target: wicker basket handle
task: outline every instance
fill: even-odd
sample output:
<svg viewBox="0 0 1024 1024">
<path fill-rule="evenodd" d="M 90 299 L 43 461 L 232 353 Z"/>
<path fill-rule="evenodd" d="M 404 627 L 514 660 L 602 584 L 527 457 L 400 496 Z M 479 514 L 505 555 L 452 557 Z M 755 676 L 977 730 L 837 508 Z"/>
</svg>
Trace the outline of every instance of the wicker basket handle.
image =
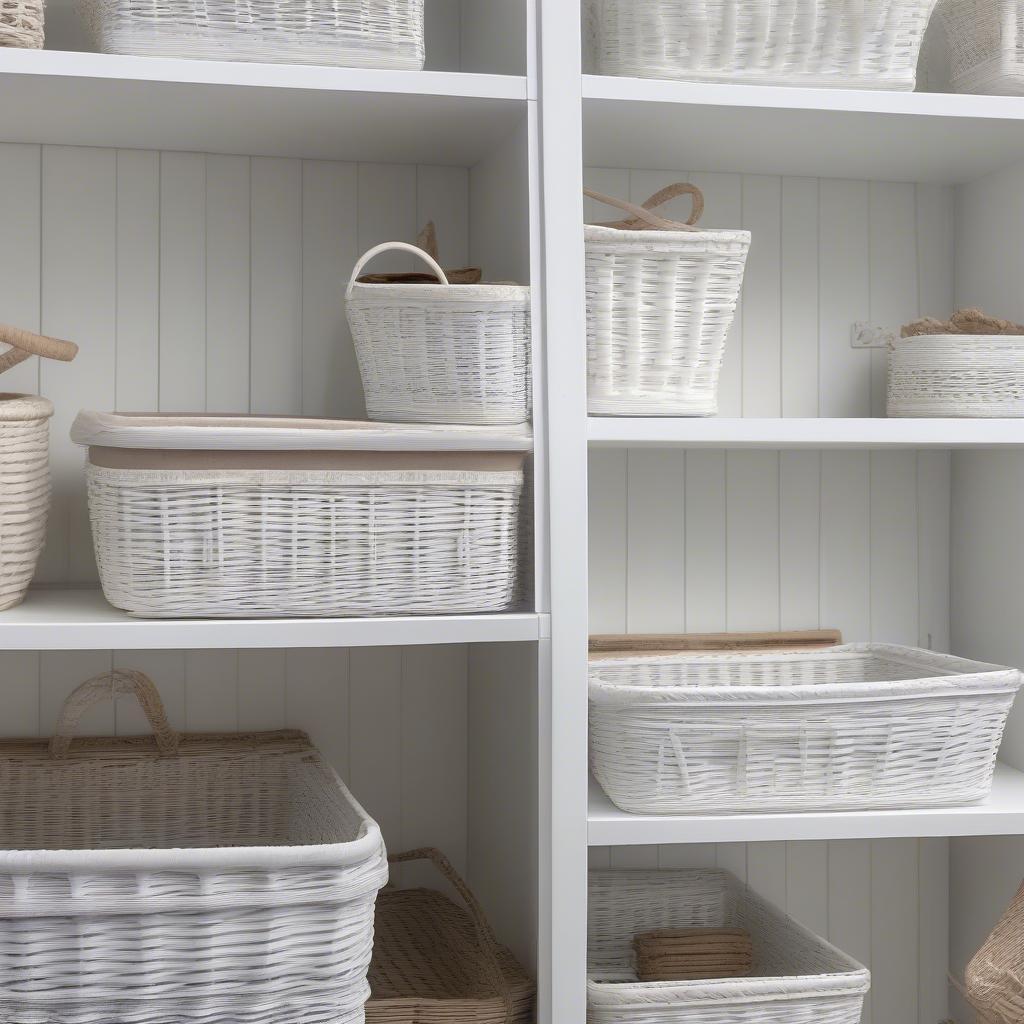
<svg viewBox="0 0 1024 1024">
<path fill-rule="evenodd" d="M 474 924 L 495 992 L 504 999 L 506 1024 L 513 1024 L 513 1009 L 512 994 L 500 962 L 501 947 L 476 897 L 445 855 L 437 848 L 427 847 L 389 856 L 389 862 L 393 864 L 428 859 L 451 884 L 464 902 Z"/>
<path fill-rule="evenodd" d="M 703 192 L 693 183 L 674 183 L 652 195 L 642 206 L 583 187 L 583 193 L 588 197 L 604 204 L 613 206 L 633 214 L 633 218 L 612 222 L 604 222 L 598 225 L 622 230 L 643 230 L 690 231 L 698 230 L 695 226 L 703 214 L 704 206 Z M 691 195 L 692 209 L 689 219 L 684 223 L 663 217 L 653 212 L 671 200 L 685 194 Z"/>
<path fill-rule="evenodd" d="M 369 250 L 358 260 L 353 269 L 346 291 L 346 302 L 351 298 L 353 287 L 366 265 L 377 256 L 385 252 L 399 250 L 411 253 L 419 258 L 428 265 L 431 271 L 438 277 L 439 283 L 446 285 L 450 283 L 444 271 L 435 259 L 429 253 L 414 245 L 403 242 L 387 242 L 375 246 Z"/>
<path fill-rule="evenodd" d="M 115 670 L 94 677 L 79 685 L 68 697 L 63 704 L 49 748 L 50 758 L 61 759 L 66 756 L 79 722 L 89 708 L 106 699 L 113 700 L 124 694 L 135 694 L 153 730 L 155 741 L 161 755 L 168 756 L 177 754 L 180 736 L 169 724 L 161 698 L 151 679 L 141 672 L 133 670 Z"/>
<path fill-rule="evenodd" d="M 33 333 L 16 327 L 0 324 L 0 343 L 8 344 L 11 348 L 0 357 L 0 374 L 34 355 L 63 361 L 72 361 L 78 353 L 78 347 L 74 343 L 60 340 Z"/>
</svg>

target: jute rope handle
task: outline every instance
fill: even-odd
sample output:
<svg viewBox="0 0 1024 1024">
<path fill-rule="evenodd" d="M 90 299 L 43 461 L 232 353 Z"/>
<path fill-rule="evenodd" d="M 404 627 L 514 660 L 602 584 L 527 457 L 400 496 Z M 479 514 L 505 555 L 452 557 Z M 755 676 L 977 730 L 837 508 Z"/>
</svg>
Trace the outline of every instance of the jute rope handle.
<svg viewBox="0 0 1024 1024">
<path fill-rule="evenodd" d="M 425 262 L 438 279 L 440 283 L 447 286 L 449 282 L 444 271 L 435 259 L 421 248 L 405 242 L 387 242 L 375 246 L 369 250 L 358 260 L 353 269 L 346 291 L 346 301 L 350 300 L 354 285 L 367 264 L 378 255 L 388 251 L 405 251 L 413 254 Z"/>
<path fill-rule="evenodd" d="M 653 195 L 641 205 L 606 195 L 584 187 L 584 195 L 601 203 L 612 206 L 633 214 L 633 218 L 612 222 L 603 222 L 597 226 L 609 227 L 621 230 L 639 230 L 694 231 L 699 230 L 696 225 L 704 211 L 704 201 L 701 189 L 690 183 L 676 183 L 666 187 Z M 692 202 L 691 215 L 686 222 L 675 221 L 661 216 L 653 212 L 673 199 L 683 195 L 690 195 Z"/>
<path fill-rule="evenodd" d="M 177 753 L 180 736 L 169 724 L 161 698 L 151 679 L 141 672 L 133 670 L 116 670 L 93 677 L 79 685 L 64 702 L 49 748 L 49 756 L 54 759 L 62 759 L 66 757 L 81 718 L 93 705 L 105 700 L 115 700 L 118 696 L 132 694 L 137 698 L 153 731 L 155 741 L 161 755 L 170 756 Z"/>
<path fill-rule="evenodd" d="M 476 929 L 479 941 L 496 994 L 504 999 L 506 1024 L 511 1024 L 513 1012 L 512 995 L 499 959 L 501 947 L 476 897 L 445 855 L 439 849 L 427 847 L 389 856 L 388 861 L 393 864 L 428 859 L 453 886 L 465 904 Z"/>
<path fill-rule="evenodd" d="M 78 353 L 78 346 L 73 343 L 33 333 L 13 326 L 0 324 L 0 343 L 9 345 L 10 349 L 0 357 L 0 374 L 34 355 L 62 361 L 72 361 Z"/>
</svg>

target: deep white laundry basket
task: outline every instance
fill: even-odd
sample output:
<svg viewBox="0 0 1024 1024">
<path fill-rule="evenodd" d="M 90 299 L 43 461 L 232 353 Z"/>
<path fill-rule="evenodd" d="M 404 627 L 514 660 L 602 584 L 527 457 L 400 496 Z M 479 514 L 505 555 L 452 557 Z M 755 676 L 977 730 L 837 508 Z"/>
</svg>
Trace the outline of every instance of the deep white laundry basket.
<svg viewBox="0 0 1024 1024">
<path fill-rule="evenodd" d="M 525 452 L 532 442 L 525 428 L 421 427 L 280 418 L 131 416 L 82 412 L 72 428 L 72 439 L 89 447 L 87 478 L 94 544 L 104 594 L 113 605 L 140 616 L 318 616 L 463 613 L 506 610 L 516 597 L 519 507 Z"/>
<path fill-rule="evenodd" d="M 364 388 L 368 417 L 378 421 L 482 424 L 519 424 L 530 416 L 530 288 L 513 285 L 489 284 L 449 284 L 442 268 L 421 248 L 395 241 L 371 248 L 355 265 L 346 291 L 346 306 Z M 357 280 L 367 263 L 381 253 L 395 250 L 411 252 L 424 261 L 438 277 L 439 284 L 367 284 Z"/>
<path fill-rule="evenodd" d="M 1024 95 L 1024 10 L 1016 0 L 941 0 L 938 9 L 949 42 L 951 65 L 951 85 L 954 92 L 1003 95 Z"/>
<path fill-rule="evenodd" d="M 854 3 L 842 0 L 683 0 L 586 0 L 587 28 L 595 69 L 599 74 L 646 78 L 684 79 L 689 81 L 904 90 L 914 90 L 919 51 L 936 0 L 864 0 Z"/>
<path fill-rule="evenodd" d="M 732 654 L 669 654 L 592 658 L 590 665 L 590 751 L 593 774 L 615 805 L 628 812 L 670 814 L 772 810 L 857 809 L 960 804 L 984 799 L 988 794 L 1005 723 L 1023 676 L 1016 670 L 888 644 L 857 644 L 794 653 Z"/>
<path fill-rule="evenodd" d="M 891 417 L 1024 417 L 1024 335 L 944 335 L 922 335 L 896 339 L 889 344 L 887 413 Z"/>
<path fill-rule="evenodd" d="M 424 63 L 423 0 L 78 0 L 101 53 L 329 65 L 410 70 L 421 70 Z"/>
<path fill-rule="evenodd" d="M 380 831 L 302 732 L 291 731 L 237 735 L 179 735 L 169 726 L 154 685 L 142 673 L 119 671 L 89 680 L 67 699 L 53 740 L 0 740 L 0 1020 L 28 1024 L 361 1024 L 371 955 L 375 896 L 388 877 Z M 152 724 L 154 737 L 70 739 L 79 718 L 97 700 L 136 693 Z"/>
<path fill-rule="evenodd" d="M 725 871 L 716 870 L 590 871 L 588 927 L 588 1024 L 858 1024 L 871 979 L 865 967 L 792 920 Z M 642 983 L 637 980 L 632 942 L 635 934 L 656 928 L 737 927 L 752 934 L 754 961 L 752 976 L 735 979 Z"/>
<path fill-rule="evenodd" d="M 705 416 L 717 413 L 719 377 L 726 338 L 736 310 L 751 234 L 740 230 L 704 231 L 693 227 L 703 211 L 703 198 L 696 186 L 679 184 L 660 191 L 641 207 L 586 189 L 587 196 L 630 212 L 634 218 L 612 224 L 585 226 L 587 329 L 588 411 L 595 415 L 667 416 Z M 683 192 L 693 195 L 694 210 L 686 225 L 660 217 L 653 211 Z"/>
</svg>

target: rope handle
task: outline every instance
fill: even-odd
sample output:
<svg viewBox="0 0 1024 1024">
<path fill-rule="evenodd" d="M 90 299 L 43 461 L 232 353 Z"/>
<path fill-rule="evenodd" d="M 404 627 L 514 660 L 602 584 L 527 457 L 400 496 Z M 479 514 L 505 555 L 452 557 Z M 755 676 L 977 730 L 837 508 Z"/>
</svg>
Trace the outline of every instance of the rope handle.
<svg viewBox="0 0 1024 1024">
<path fill-rule="evenodd" d="M 162 700 L 152 680 L 141 672 L 134 670 L 114 670 L 96 676 L 80 684 L 64 701 L 49 748 L 50 758 L 58 760 L 66 757 L 81 718 L 92 706 L 104 700 L 113 700 L 122 695 L 133 694 L 141 706 L 153 731 L 156 744 L 162 757 L 177 754 L 180 737 L 178 733 L 170 726 Z"/>
<path fill-rule="evenodd" d="M 473 893 L 445 855 L 437 848 L 425 847 L 389 856 L 389 863 L 395 864 L 423 860 L 430 860 L 441 875 L 451 883 L 465 904 L 476 929 L 478 938 L 496 994 L 502 996 L 505 1004 L 505 1024 L 512 1024 L 513 1008 L 511 991 L 500 963 L 501 947 L 481 906 Z"/>
<path fill-rule="evenodd" d="M 641 205 L 606 195 L 585 187 L 582 192 L 589 198 L 633 214 L 633 218 L 612 222 L 604 222 L 598 225 L 623 230 L 641 230 L 692 231 L 698 230 L 695 226 L 702 216 L 704 209 L 704 199 L 701 190 L 691 183 L 675 183 L 664 188 L 653 195 Z M 691 195 L 692 204 L 691 215 L 685 223 L 658 216 L 654 211 L 673 199 L 683 195 Z"/>
<path fill-rule="evenodd" d="M 11 348 L 0 357 L 0 374 L 35 355 L 63 361 L 72 361 L 78 353 L 78 346 L 73 343 L 41 335 L 12 326 L 0 324 L 0 343 L 8 344 Z"/>
<path fill-rule="evenodd" d="M 447 286 L 449 282 L 445 272 L 434 258 L 424 250 L 412 244 L 397 241 L 379 244 L 369 250 L 358 260 L 353 269 L 346 291 L 346 302 L 351 299 L 353 287 L 365 266 L 373 259 L 384 252 L 399 250 L 411 253 L 419 258 L 428 265 L 431 271 L 438 277 L 439 283 Z"/>
</svg>

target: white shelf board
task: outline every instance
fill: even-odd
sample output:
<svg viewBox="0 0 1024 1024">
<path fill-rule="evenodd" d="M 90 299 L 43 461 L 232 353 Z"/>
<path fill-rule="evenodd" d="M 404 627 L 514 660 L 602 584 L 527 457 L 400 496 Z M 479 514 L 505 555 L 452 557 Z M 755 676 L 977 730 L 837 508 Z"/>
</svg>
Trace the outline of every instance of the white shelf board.
<svg viewBox="0 0 1024 1024">
<path fill-rule="evenodd" d="M 786 418 L 759 418 L 589 417 L 588 436 L 591 447 L 662 447 L 681 446 L 697 448 L 779 449 L 934 448 L 946 449 L 995 448 L 1024 445 L 1024 419 L 984 419 Z"/>
<path fill-rule="evenodd" d="M 1024 835 L 1024 773 L 1000 763 L 996 768 L 992 792 L 985 802 L 974 805 L 907 810 L 839 811 L 680 816 L 631 815 L 615 807 L 593 778 L 590 783 L 588 826 L 589 846 L 608 846 L 845 839 L 1003 835 Z"/>
<path fill-rule="evenodd" d="M 861 179 L 948 182 L 965 182 L 1024 158 L 1024 98 L 883 91 L 693 83 L 584 75 L 584 163 L 590 167 L 685 168 L 695 171 L 737 171 Z"/>
<path fill-rule="evenodd" d="M 98 589 L 33 589 L 22 605 L 0 612 L 0 650 L 104 650 L 347 647 L 450 644 L 454 643 L 534 641 L 549 634 L 549 617 L 532 613 L 332 619 L 136 619 L 108 605 Z"/>
<path fill-rule="evenodd" d="M 527 81 L 524 77 L 424 71 L 420 72 L 142 57 L 60 51 L 0 49 L 0 140 L 5 141 L 351 160 L 472 166 L 515 128 L 526 114 Z"/>
</svg>

